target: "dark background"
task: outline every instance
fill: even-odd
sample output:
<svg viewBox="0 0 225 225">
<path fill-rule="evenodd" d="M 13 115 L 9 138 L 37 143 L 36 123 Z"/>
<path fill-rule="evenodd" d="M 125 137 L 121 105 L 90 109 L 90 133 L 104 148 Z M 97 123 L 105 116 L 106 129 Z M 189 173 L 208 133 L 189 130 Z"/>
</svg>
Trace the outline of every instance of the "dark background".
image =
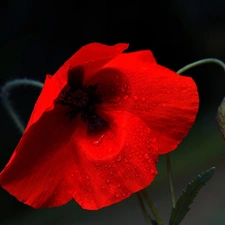
<svg viewBox="0 0 225 225">
<path fill-rule="evenodd" d="M 0 8 L 0 85 L 15 78 L 32 78 L 43 82 L 46 74 L 52 74 L 74 53 L 83 45 L 93 42 L 99 42 L 110 45 L 120 42 L 130 43 L 129 51 L 145 49 L 152 49 L 158 63 L 176 71 L 187 64 L 197 60 L 209 57 L 214 57 L 225 61 L 225 0 L 184 0 L 130 1 L 126 2 L 120 1 L 101 2 L 91 1 L 71 1 L 17 0 L 6 1 L 1 0 Z M 172 152 L 172 163 L 174 174 L 175 189 L 178 197 L 187 183 L 205 170 L 213 166 L 217 167 L 215 175 L 209 183 L 202 191 L 192 206 L 191 210 L 182 224 L 221 225 L 225 224 L 225 143 L 218 129 L 215 116 L 218 107 L 225 94 L 225 75 L 223 70 L 215 64 L 211 64 L 192 69 L 187 74 L 192 76 L 198 86 L 201 103 L 197 120 L 189 134 L 184 140 L 176 151 Z M 19 202 L 1 188 L 0 190 L 0 224 L 33 225 L 38 224 L 49 225 L 53 224 L 66 225 L 78 224 L 83 225 L 128 224 L 133 225 L 145 224 L 141 211 L 134 196 L 122 202 L 98 211 L 84 211 L 74 201 L 60 208 L 34 210 Z M 0 107 L 0 142 L 0 170 L 4 167 L 17 144 L 21 135 L 1 104 Z M 149 189 L 156 206 L 167 224 L 170 211 L 170 203 L 164 157 L 161 156 L 158 166 L 159 174 Z M 39 88 L 21 87 L 9 93 L 13 105 L 17 108 L 22 119 L 26 124 L 36 99 L 40 92 Z"/>
</svg>

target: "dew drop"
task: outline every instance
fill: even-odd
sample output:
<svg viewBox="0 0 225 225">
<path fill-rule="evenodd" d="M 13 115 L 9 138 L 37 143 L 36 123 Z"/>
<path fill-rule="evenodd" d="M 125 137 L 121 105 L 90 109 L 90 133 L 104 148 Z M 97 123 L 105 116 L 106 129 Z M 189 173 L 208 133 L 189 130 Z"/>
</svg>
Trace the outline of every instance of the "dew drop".
<svg viewBox="0 0 225 225">
<path fill-rule="evenodd" d="M 126 91 L 127 85 L 125 84 L 121 87 L 121 91 L 124 93 Z"/>
<path fill-rule="evenodd" d="M 121 97 L 119 96 L 114 96 L 111 98 L 111 102 L 114 103 L 118 103 L 120 101 Z"/>
<path fill-rule="evenodd" d="M 152 138 L 152 142 L 155 143 L 156 142 L 156 138 Z"/>
<path fill-rule="evenodd" d="M 116 160 L 117 162 L 121 161 L 122 157 L 120 156 L 118 156 Z"/>
<path fill-rule="evenodd" d="M 134 96 L 133 100 L 134 99 L 136 102 L 138 100 L 138 96 Z"/>
<path fill-rule="evenodd" d="M 142 97 L 142 101 L 144 102 L 146 100 L 145 97 Z"/>
<path fill-rule="evenodd" d="M 125 99 L 123 100 L 127 100 L 129 96 L 127 95 L 126 94 L 123 98 Z"/>
<path fill-rule="evenodd" d="M 150 128 L 147 128 L 147 133 L 150 133 L 151 132 Z"/>
<path fill-rule="evenodd" d="M 150 158 L 148 154 L 146 153 L 144 156 L 145 159 L 149 159 Z"/>
<path fill-rule="evenodd" d="M 110 182 L 110 180 L 108 179 L 106 179 L 106 183 L 109 184 Z"/>
<path fill-rule="evenodd" d="M 116 198 L 119 198 L 120 197 L 119 193 L 116 193 Z"/>
<path fill-rule="evenodd" d="M 101 144 L 104 137 L 104 135 L 100 135 L 102 136 L 97 140 L 91 143 L 95 146 L 99 146 Z"/>
<path fill-rule="evenodd" d="M 152 168 L 150 172 L 152 173 L 150 174 L 155 174 L 155 170 L 153 169 Z"/>
</svg>

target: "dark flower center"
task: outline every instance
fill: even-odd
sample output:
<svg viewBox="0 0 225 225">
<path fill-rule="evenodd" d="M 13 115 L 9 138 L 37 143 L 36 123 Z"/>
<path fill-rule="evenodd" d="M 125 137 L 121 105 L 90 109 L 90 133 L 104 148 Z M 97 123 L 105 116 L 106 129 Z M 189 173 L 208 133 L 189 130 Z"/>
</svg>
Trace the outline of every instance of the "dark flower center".
<svg viewBox="0 0 225 225">
<path fill-rule="evenodd" d="M 87 85 L 82 85 L 83 71 L 82 67 L 76 67 L 68 71 L 68 84 L 64 87 L 56 101 L 57 104 L 60 104 L 68 107 L 67 115 L 72 119 L 80 113 L 83 121 L 88 123 L 88 132 L 98 132 L 108 128 L 107 122 L 102 119 L 96 112 L 96 104 L 101 104 L 102 102 L 100 95 L 96 92 L 98 87 L 98 84 L 86 86 Z"/>
</svg>

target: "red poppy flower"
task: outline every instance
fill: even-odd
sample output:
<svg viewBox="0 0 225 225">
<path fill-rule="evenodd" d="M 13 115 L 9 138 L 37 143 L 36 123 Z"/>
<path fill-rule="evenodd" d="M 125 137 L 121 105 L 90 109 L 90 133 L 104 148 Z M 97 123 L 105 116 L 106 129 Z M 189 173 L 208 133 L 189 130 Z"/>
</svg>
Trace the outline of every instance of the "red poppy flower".
<svg viewBox="0 0 225 225">
<path fill-rule="evenodd" d="M 179 75 L 157 64 L 151 52 L 146 50 L 129 53 L 121 53 L 129 46 L 125 44 L 118 44 L 110 47 L 96 42 L 83 47 L 75 54 L 58 70 L 54 76 L 47 75 L 43 89 L 37 101 L 26 129 L 10 160 L 0 175 L 0 185 L 19 200 L 35 208 L 59 206 L 68 202 L 73 198 L 84 208 L 94 210 L 120 201 L 149 185 L 157 174 L 156 165 L 159 154 L 163 154 L 174 150 L 190 129 L 195 119 L 198 108 L 198 96 L 195 84 L 191 78 Z"/>
</svg>

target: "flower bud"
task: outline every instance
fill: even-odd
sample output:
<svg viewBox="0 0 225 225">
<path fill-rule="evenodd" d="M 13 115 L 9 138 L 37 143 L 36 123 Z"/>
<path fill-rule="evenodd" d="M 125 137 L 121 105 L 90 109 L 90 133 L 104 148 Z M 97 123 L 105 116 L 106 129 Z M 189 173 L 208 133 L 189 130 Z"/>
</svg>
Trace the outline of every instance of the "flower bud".
<svg viewBox="0 0 225 225">
<path fill-rule="evenodd" d="M 224 97 L 218 109 L 217 114 L 217 121 L 220 129 L 224 138 L 225 138 L 225 99 Z"/>
</svg>

